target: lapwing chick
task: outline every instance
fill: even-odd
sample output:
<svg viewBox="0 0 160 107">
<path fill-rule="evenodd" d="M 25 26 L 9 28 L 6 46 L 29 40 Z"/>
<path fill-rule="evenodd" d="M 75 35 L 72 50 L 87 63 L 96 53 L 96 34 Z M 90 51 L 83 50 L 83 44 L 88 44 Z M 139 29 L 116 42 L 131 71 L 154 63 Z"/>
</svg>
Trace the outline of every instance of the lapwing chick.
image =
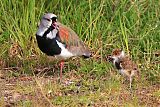
<svg viewBox="0 0 160 107">
<path fill-rule="evenodd" d="M 132 86 L 133 77 L 135 76 L 139 76 L 139 71 L 137 65 L 131 60 L 129 56 L 125 55 L 125 52 L 123 50 L 119 49 L 115 49 L 113 50 L 111 55 L 107 57 L 108 60 L 113 63 L 120 73 L 121 74 L 127 78 L 129 80 L 130 84 L 130 90 Z"/>
</svg>

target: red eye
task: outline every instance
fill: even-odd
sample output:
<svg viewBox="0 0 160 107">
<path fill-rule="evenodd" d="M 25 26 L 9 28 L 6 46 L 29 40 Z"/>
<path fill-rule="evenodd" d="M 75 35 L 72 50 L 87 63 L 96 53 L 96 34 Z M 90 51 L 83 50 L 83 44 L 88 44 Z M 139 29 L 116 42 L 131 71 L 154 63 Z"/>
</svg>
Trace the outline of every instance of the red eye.
<svg viewBox="0 0 160 107">
<path fill-rule="evenodd" d="M 45 20 L 50 21 L 51 21 L 51 19 L 45 18 L 44 17 Z"/>
<path fill-rule="evenodd" d="M 45 19 L 48 21 L 50 21 L 50 19 Z"/>
</svg>

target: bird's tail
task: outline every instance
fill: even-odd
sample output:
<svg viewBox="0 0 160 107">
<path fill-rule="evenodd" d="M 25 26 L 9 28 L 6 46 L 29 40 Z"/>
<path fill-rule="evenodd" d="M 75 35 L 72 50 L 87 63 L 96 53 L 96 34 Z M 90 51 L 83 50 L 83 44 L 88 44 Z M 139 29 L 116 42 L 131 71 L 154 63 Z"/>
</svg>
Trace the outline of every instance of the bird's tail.
<svg viewBox="0 0 160 107">
<path fill-rule="evenodd" d="M 89 58 L 92 57 L 92 53 L 88 50 L 86 50 L 82 56 L 85 58 Z"/>
</svg>

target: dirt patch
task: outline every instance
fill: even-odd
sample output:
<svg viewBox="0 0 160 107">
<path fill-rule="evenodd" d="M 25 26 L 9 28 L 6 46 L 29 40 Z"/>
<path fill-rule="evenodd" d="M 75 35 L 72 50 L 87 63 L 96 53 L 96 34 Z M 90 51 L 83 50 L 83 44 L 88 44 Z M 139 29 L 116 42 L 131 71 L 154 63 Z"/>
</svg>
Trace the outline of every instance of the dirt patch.
<svg viewBox="0 0 160 107">
<path fill-rule="evenodd" d="M 79 74 L 75 72 L 74 70 L 70 72 L 64 73 L 63 78 L 64 76 L 62 83 L 59 83 L 59 77 L 58 75 L 48 76 L 41 75 L 35 76 L 29 76 L 5 77 L 0 79 L 0 92 L 1 100 L 5 103 L 2 105 L 11 106 L 21 105 L 22 102 L 25 103 L 37 106 L 45 107 L 46 105 L 48 106 L 52 105 L 52 100 L 61 98 L 60 99 L 64 97 L 70 97 L 74 99 L 74 97 L 79 96 L 91 96 L 89 99 L 93 100 L 93 102 L 88 104 L 91 106 L 101 106 L 112 105 L 123 106 L 128 103 L 133 103 L 133 101 L 137 101 L 139 106 L 145 106 L 152 107 L 159 106 L 160 104 L 160 96 L 155 94 L 160 91 L 160 85 L 158 84 L 154 85 L 137 87 L 134 89 L 132 94 L 124 87 L 128 86 L 126 84 L 122 84 L 120 88 L 122 88 L 120 90 L 114 89 L 107 89 L 114 92 L 108 96 L 107 97 L 108 93 L 109 92 L 102 89 L 107 87 L 108 86 L 105 86 L 101 87 L 101 84 L 104 84 L 104 80 L 109 82 L 105 77 L 98 80 L 94 79 L 97 77 L 90 78 L 86 78 L 88 79 L 84 81 L 89 81 L 91 82 L 87 83 L 82 82 L 85 76 L 85 74 Z M 95 81 L 99 81 L 100 85 L 96 84 L 94 85 L 90 83 L 94 82 Z M 93 94 L 97 95 L 97 99 L 91 98 L 95 95 Z M 100 95 L 95 94 L 98 90 Z M 85 106 L 85 104 L 81 103 L 81 104 Z M 99 91 L 101 88 L 102 90 L 101 91 Z M 59 105 L 56 102 L 57 106 Z"/>
</svg>

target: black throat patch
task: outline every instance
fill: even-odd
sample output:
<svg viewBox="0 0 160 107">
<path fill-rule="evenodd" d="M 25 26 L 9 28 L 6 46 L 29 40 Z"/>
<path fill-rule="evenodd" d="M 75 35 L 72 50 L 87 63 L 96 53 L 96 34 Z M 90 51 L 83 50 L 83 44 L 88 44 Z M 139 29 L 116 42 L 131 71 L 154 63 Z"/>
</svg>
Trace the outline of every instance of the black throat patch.
<svg viewBox="0 0 160 107">
<path fill-rule="evenodd" d="M 49 34 L 53 29 L 55 29 L 52 25 L 44 32 L 43 37 L 46 37 L 48 33 Z"/>
<path fill-rule="evenodd" d="M 123 69 L 122 68 L 120 65 L 121 62 L 120 61 L 116 61 L 115 64 L 116 68 L 119 70 Z"/>
<path fill-rule="evenodd" d="M 61 48 L 58 46 L 57 41 L 61 42 L 60 41 L 59 33 L 57 33 L 55 38 L 51 39 L 47 38 L 47 34 L 48 34 L 54 29 L 56 29 L 52 26 L 50 26 L 45 32 L 43 36 L 40 36 L 36 34 L 36 37 L 38 45 L 41 51 L 50 56 L 59 55 L 61 52 Z"/>
</svg>

